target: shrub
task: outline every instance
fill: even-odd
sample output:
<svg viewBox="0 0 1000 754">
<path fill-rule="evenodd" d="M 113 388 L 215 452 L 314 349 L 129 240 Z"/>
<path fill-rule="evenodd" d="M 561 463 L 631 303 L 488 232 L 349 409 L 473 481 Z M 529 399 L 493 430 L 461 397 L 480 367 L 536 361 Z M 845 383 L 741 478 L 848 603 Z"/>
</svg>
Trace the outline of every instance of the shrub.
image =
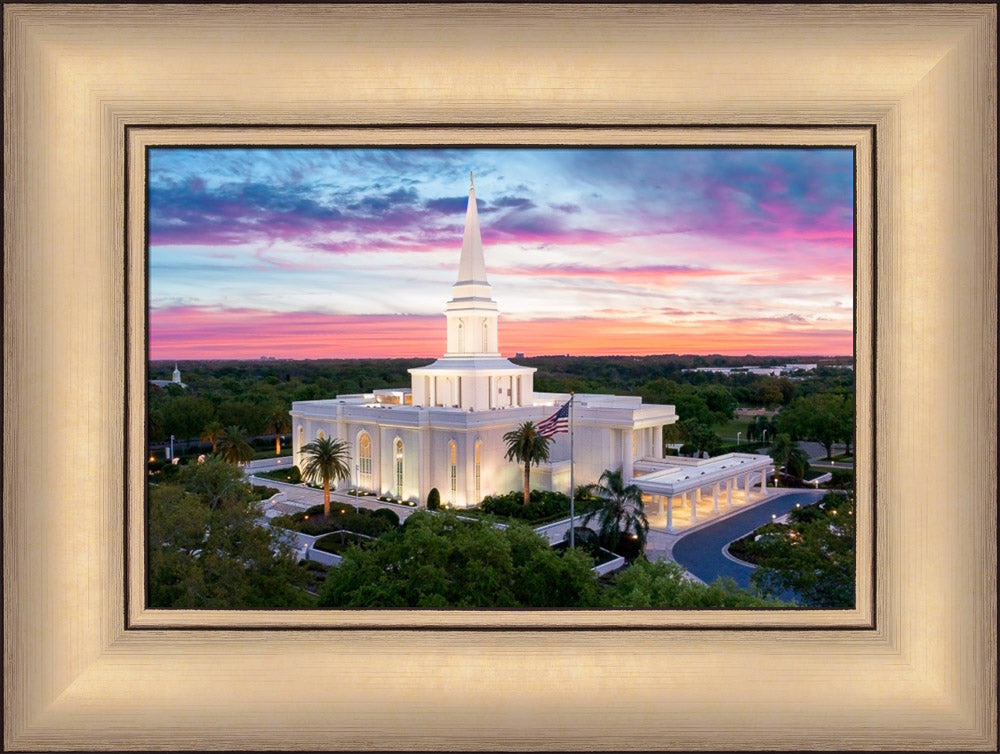
<svg viewBox="0 0 1000 754">
<path fill-rule="evenodd" d="M 531 490 L 528 504 L 523 504 L 523 493 L 519 491 L 512 491 L 502 495 L 487 496 L 478 509 L 484 513 L 524 521 L 536 524 L 569 516 L 570 500 L 566 494 L 554 491 Z M 586 512 L 594 506 L 593 497 L 575 500 L 575 510 L 578 515 Z"/>
<path fill-rule="evenodd" d="M 433 511 L 438 510 L 440 506 L 440 493 L 436 487 L 430 490 L 427 500 L 427 509 Z"/>
<path fill-rule="evenodd" d="M 323 505 L 314 506 L 306 511 L 272 519 L 272 525 L 282 528 L 292 529 L 308 535 L 316 536 L 335 531 L 345 530 L 375 537 L 400 526 L 398 517 L 393 511 L 380 509 L 375 511 L 364 509 L 355 510 L 353 506 L 341 504 L 331 506 L 331 513 L 329 517 L 323 515 Z"/>
<path fill-rule="evenodd" d="M 832 477 L 830 481 L 822 485 L 824 488 L 847 489 L 853 489 L 855 475 L 853 469 L 831 469 L 830 472 Z"/>
<path fill-rule="evenodd" d="M 386 508 L 379 508 L 372 511 L 371 514 L 374 517 L 383 518 L 390 522 L 393 527 L 398 527 L 400 524 L 399 516 L 393 510 Z"/>
<path fill-rule="evenodd" d="M 271 487 L 256 485 L 252 485 L 252 492 L 255 499 L 265 500 L 270 498 L 279 493 L 279 490 Z"/>
</svg>

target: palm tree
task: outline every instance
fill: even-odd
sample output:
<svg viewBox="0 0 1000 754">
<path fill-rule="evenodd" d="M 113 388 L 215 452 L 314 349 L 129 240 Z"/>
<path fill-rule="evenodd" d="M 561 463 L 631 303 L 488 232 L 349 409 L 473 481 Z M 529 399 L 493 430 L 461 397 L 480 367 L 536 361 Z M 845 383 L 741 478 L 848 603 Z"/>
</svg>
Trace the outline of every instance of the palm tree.
<svg viewBox="0 0 1000 754">
<path fill-rule="evenodd" d="M 301 451 L 303 458 L 302 476 L 304 480 L 312 482 L 321 481 L 323 486 L 324 500 L 324 515 L 330 516 L 330 482 L 350 478 L 350 470 L 349 464 L 350 456 L 348 442 L 323 436 L 312 442 L 302 446 Z"/>
<path fill-rule="evenodd" d="M 530 468 L 532 464 L 538 465 L 541 461 L 548 461 L 550 439 L 539 434 L 536 426 L 532 421 L 522 423 L 519 427 L 504 434 L 503 439 L 507 446 L 506 459 L 524 464 L 523 487 L 523 504 L 527 505 L 530 499 Z"/>
<path fill-rule="evenodd" d="M 224 460 L 230 463 L 237 464 L 253 460 L 255 452 L 247 440 L 245 430 L 241 427 L 232 425 L 223 429 L 217 441 L 218 451 Z"/>
<path fill-rule="evenodd" d="M 784 467 L 787 471 L 793 450 L 796 446 L 792 442 L 791 435 L 787 433 L 778 433 L 775 437 L 770 449 L 770 455 L 775 464 L 780 469 Z"/>
<path fill-rule="evenodd" d="M 224 432 L 224 427 L 221 422 L 214 420 L 206 425 L 200 437 L 201 441 L 212 443 L 212 454 L 216 453 L 218 448 L 218 443 Z"/>
<path fill-rule="evenodd" d="M 601 506 L 587 514 L 583 521 L 585 526 L 596 516 L 599 520 L 601 537 L 609 543 L 611 550 L 616 547 L 622 534 L 632 533 L 637 540 L 640 553 L 644 550 L 649 527 L 648 519 L 645 513 L 641 490 L 634 484 L 624 485 L 621 469 L 616 471 L 604 470 L 598 483 L 591 487 L 593 494 L 603 501 Z"/>
<path fill-rule="evenodd" d="M 267 428 L 275 434 L 275 456 L 280 456 L 281 452 L 281 435 L 290 429 L 291 425 L 291 421 L 289 413 L 281 407 L 276 407 L 269 415 L 267 421 Z"/>
</svg>

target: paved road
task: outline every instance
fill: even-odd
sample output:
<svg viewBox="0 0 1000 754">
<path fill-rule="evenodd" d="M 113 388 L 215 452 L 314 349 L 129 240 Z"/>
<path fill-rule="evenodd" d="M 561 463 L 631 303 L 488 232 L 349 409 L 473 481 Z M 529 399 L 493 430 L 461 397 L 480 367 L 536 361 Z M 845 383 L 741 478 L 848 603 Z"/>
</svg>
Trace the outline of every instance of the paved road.
<svg viewBox="0 0 1000 754">
<path fill-rule="evenodd" d="M 683 536 L 673 545 L 672 557 L 688 571 L 706 583 L 710 583 L 720 576 L 732 577 L 740 587 L 747 589 L 753 568 L 728 558 L 723 554 L 723 548 L 729 543 L 747 534 L 762 525 L 771 521 L 773 515 L 780 516 L 794 508 L 796 504 L 806 505 L 814 503 L 823 497 L 826 491 L 797 490 L 781 494 L 754 507 Z"/>
</svg>

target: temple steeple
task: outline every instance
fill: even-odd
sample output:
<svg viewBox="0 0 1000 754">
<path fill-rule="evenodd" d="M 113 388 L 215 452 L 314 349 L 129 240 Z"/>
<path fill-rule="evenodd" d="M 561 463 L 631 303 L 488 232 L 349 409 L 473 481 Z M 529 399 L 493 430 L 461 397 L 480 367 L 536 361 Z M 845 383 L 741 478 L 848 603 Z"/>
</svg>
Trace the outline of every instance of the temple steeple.
<svg viewBox="0 0 1000 754">
<path fill-rule="evenodd" d="M 447 351 L 445 356 L 474 354 L 498 356 L 497 329 L 497 305 L 492 299 L 492 291 L 487 279 L 474 184 L 470 172 L 470 187 L 457 281 L 452 287 L 452 299 L 447 303 L 446 312 L 448 323 Z"/>
<path fill-rule="evenodd" d="M 452 299 L 446 303 L 447 335 L 447 349 L 443 357 L 426 366 L 410 369 L 412 401 L 415 406 L 454 408 L 465 410 L 495 410 L 533 405 L 533 368 L 517 365 L 500 356 L 497 337 L 498 309 L 491 296 L 491 287 L 486 279 L 485 262 L 479 224 L 475 190 L 470 172 L 470 187 L 457 282 L 452 287 Z"/>
</svg>

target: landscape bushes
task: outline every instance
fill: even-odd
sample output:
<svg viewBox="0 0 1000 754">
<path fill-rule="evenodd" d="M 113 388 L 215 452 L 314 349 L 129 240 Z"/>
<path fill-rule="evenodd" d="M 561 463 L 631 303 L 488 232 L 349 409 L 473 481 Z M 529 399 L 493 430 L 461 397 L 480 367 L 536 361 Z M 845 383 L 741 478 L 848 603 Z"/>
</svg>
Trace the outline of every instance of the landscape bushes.
<svg viewBox="0 0 1000 754">
<path fill-rule="evenodd" d="M 523 503 L 523 493 L 519 491 L 512 491 L 505 494 L 486 496 L 479 507 L 480 511 L 494 516 L 510 518 L 536 524 L 569 516 L 570 506 L 570 499 L 565 493 L 532 489 L 528 505 Z M 575 509 L 577 514 L 588 512 L 594 505 L 593 500 L 589 497 L 575 500 Z"/>
<path fill-rule="evenodd" d="M 356 510 L 351 506 L 339 505 L 332 506 L 330 517 L 323 516 L 323 505 L 314 506 L 305 511 L 274 518 L 271 523 L 276 527 L 290 529 L 312 536 L 316 536 L 336 531 L 345 530 L 369 536 L 376 537 L 399 526 L 398 516 L 393 511 L 384 509 L 371 510 L 365 509 Z"/>
</svg>

